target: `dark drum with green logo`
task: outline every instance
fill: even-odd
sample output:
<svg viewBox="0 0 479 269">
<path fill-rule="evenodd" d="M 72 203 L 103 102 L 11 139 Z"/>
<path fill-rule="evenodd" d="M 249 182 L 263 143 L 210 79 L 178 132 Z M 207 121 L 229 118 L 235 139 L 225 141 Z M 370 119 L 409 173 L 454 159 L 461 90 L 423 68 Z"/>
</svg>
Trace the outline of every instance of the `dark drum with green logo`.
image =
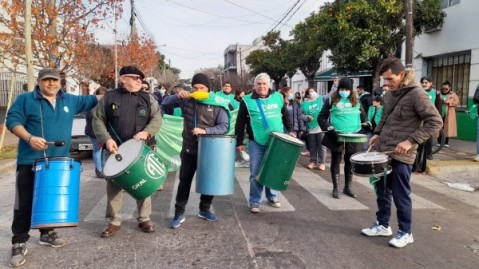
<svg viewBox="0 0 479 269">
<path fill-rule="evenodd" d="M 281 191 L 287 189 L 294 170 L 304 143 L 298 139 L 292 137 L 284 133 L 272 132 L 269 137 L 267 148 L 260 166 L 257 179 L 259 183 L 272 189 Z"/>
<path fill-rule="evenodd" d="M 144 199 L 152 195 L 162 185 L 166 178 L 168 169 L 166 165 L 160 160 L 159 156 L 146 145 L 144 141 L 131 139 L 120 145 L 118 152 L 121 156 L 121 160 L 115 159 L 115 154 L 111 154 L 107 160 L 104 167 L 103 172 L 106 178 L 111 180 L 121 187 L 133 197 L 136 199 Z"/>
</svg>

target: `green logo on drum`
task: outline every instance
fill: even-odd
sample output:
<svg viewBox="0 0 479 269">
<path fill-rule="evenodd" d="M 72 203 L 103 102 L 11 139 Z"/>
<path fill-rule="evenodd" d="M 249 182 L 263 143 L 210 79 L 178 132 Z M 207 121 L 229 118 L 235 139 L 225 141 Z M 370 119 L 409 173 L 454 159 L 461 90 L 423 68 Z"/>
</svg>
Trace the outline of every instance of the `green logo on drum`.
<svg viewBox="0 0 479 269">
<path fill-rule="evenodd" d="M 166 169 L 165 164 L 163 164 L 160 160 L 154 153 L 150 152 L 151 153 L 148 153 L 145 159 L 145 171 L 148 176 L 153 179 L 157 179 L 162 177 L 165 175 Z"/>
</svg>

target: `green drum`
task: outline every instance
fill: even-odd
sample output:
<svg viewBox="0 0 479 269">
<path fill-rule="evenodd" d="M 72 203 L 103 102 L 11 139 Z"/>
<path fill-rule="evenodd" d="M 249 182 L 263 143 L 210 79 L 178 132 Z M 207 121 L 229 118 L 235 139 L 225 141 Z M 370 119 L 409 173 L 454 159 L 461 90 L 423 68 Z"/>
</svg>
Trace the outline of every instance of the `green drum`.
<svg viewBox="0 0 479 269">
<path fill-rule="evenodd" d="M 340 142 L 359 143 L 364 143 L 368 141 L 367 135 L 363 134 L 356 133 L 353 133 L 349 134 L 338 134 L 338 141 Z"/>
<path fill-rule="evenodd" d="M 263 185 L 275 190 L 286 190 L 288 186 L 297 162 L 299 158 L 301 150 L 304 144 L 303 142 L 296 138 L 294 138 L 285 133 L 273 132 L 270 135 L 266 151 L 260 166 L 257 178 L 258 182 Z"/>
<path fill-rule="evenodd" d="M 119 146 L 118 154 L 111 154 L 107 160 L 103 171 L 105 178 L 110 179 L 136 199 L 144 199 L 150 196 L 157 191 L 158 187 L 162 185 L 166 178 L 168 169 L 166 165 L 160 160 L 159 156 L 146 145 L 144 141 L 131 139 Z"/>
</svg>

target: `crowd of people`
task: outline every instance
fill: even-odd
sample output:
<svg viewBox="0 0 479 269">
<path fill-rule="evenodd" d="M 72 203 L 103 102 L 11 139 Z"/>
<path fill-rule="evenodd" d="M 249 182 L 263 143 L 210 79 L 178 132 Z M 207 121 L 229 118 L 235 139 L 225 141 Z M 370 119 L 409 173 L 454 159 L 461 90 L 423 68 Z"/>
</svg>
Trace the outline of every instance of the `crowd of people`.
<svg viewBox="0 0 479 269">
<path fill-rule="evenodd" d="M 34 173 L 31 168 L 37 159 L 69 156 L 70 134 L 74 114 L 87 111 L 87 126 L 85 131 L 94 146 L 93 157 L 97 177 L 104 178 L 105 158 L 117 151 L 120 145 L 130 139 L 142 140 L 153 148 L 156 144 L 154 139 L 162 124 L 162 115 L 183 116 L 181 163 L 174 215 L 169 226 L 176 229 L 185 221 L 185 210 L 198 160 L 198 137 L 205 134 L 222 135 L 234 128 L 237 153 L 249 152 L 250 184 L 248 206 L 251 213 L 258 214 L 261 210 L 263 191 L 268 205 L 274 208 L 282 207 L 277 191 L 259 183 L 257 177 L 268 146 L 268 141 L 272 132 L 285 133 L 292 137 L 304 140 L 309 157 L 308 169 L 326 170 L 326 155 L 330 154 L 330 173 L 333 186 L 331 196 L 339 200 L 340 163 L 344 162 L 344 184 L 342 192 L 349 197 L 356 198 L 353 188 L 352 154 L 373 150 L 390 153 L 392 171 L 374 183 L 377 197 L 376 219 L 371 227 L 362 229 L 361 233 L 366 236 L 393 236 L 390 222 L 392 200 L 397 208 L 398 232 L 388 243 L 392 246 L 401 248 L 414 242 L 412 231 L 412 206 L 410 180 L 412 171 L 423 172 L 425 161 L 432 158 L 431 148 L 442 127 L 448 147 L 448 138 L 457 136 L 455 110 L 459 101 L 449 82 L 445 80 L 439 91 L 435 90 L 430 77 L 423 77 L 418 84 L 412 70 L 406 69 L 399 59 L 393 58 L 384 61 L 380 69 L 384 82 L 383 86 L 370 92 L 362 84 L 354 88 L 351 78 L 335 78 L 328 94 L 319 96 L 316 89 L 310 87 L 304 90 L 304 96 L 286 86 L 276 91 L 271 89 L 269 74 L 261 73 L 256 76 L 251 90 L 233 89 L 233 84 L 226 81 L 214 95 L 225 102 L 219 103 L 210 99 L 199 100 L 192 97 L 195 92 L 212 93 L 210 82 L 206 74 L 198 73 L 192 77 L 192 91 L 187 90 L 182 84 L 171 86 L 161 84 L 153 90 L 141 70 L 133 66 L 125 66 L 119 71 L 120 87 L 109 91 L 101 86 L 91 95 L 75 96 L 61 91 L 60 74 L 52 69 L 40 70 L 35 91 L 19 96 L 7 114 L 7 126 L 19 139 L 16 181 L 17 188 L 12 226 L 12 254 L 9 265 L 19 266 L 25 263 L 26 245 L 29 235 L 32 206 Z M 108 224 L 100 236 L 104 238 L 114 236 L 121 228 L 121 208 L 124 191 L 108 178 L 106 184 L 107 201 L 106 216 Z M 151 197 L 137 200 L 139 229 L 146 233 L 153 233 L 156 229 L 150 219 L 152 210 Z M 67 242 L 52 229 L 40 229 L 40 244 L 61 248 Z M 214 196 L 201 194 L 198 217 L 211 221 L 217 221 L 219 217 L 210 210 Z M 46 141 L 65 140 L 65 147 L 50 147 Z M 345 135 L 358 134 L 366 140 L 344 140 Z M 234 127 L 231 119 L 232 111 L 237 111 Z"/>
</svg>

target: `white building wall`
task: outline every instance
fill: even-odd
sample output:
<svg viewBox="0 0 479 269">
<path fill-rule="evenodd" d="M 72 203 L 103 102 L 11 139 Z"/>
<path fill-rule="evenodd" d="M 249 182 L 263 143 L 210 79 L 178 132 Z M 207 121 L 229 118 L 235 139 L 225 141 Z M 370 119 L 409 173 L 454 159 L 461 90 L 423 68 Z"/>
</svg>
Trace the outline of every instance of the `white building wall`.
<svg viewBox="0 0 479 269">
<path fill-rule="evenodd" d="M 424 58 L 471 50 L 471 63 L 469 89 L 469 97 L 472 97 L 475 89 L 479 82 L 479 35 L 476 26 L 478 21 L 479 1 L 475 0 L 461 0 L 459 4 L 448 7 L 442 10 L 447 14 L 441 30 L 429 33 L 424 33 L 414 39 L 413 62 L 416 72 L 418 78 L 427 75 L 426 65 L 423 59 Z M 403 56 L 404 54 L 404 47 L 403 45 Z"/>
</svg>

